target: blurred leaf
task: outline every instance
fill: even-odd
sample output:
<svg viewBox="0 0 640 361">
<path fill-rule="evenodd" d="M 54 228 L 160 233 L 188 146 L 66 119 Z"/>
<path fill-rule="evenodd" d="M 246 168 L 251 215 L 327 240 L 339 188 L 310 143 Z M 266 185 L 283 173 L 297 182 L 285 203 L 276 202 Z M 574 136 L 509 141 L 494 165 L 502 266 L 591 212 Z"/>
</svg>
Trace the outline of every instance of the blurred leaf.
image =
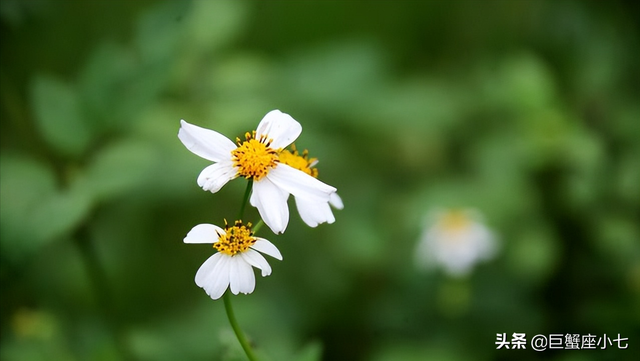
<svg viewBox="0 0 640 361">
<path fill-rule="evenodd" d="M 640 119 L 640 107 L 633 97 L 633 100 L 622 99 L 622 102 L 614 109 L 614 113 L 611 118 L 606 120 L 607 124 L 612 124 L 608 121 L 613 120 L 612 126 L 608 127 L 607 131 L 609 131 L 616 136 L 616 138 L 628 144 L 637 144 L 637 135 L 640 134 L 640 122 L 637 120 Z"/>
<path fill-rule="evenodd" d="M 339 214 L 340 220 L 346 224 L 350 224 L 350 227 L 333 228 L 326 230 L 332 234 L 328 237 L 332 242 L 331 246 L 333 247 L 335 257 L 340 259 L 348 269 L 377 269 L 384 260 L 389 246 L 388 241 L 372 221 L 362 218 L 352 212 L 346 212 L 343 214 Z M 333 209 L 334 215 L 342 211 Z M 343 240 L 349 240 L 347 243 Z"/>
<path fill-rule="evenodd" d="M 226 99 L 238 97 L 245 97 L 248 101 L 251 96 L 260 91 L 272 92 L 273 82 L 277 80 L 273 77 L 273 68 L 265 59 L 253 55 L 245 54 L 240 55 L 230 56 L 222 61 L 213 69 L 210 80 L 211 87 L 215 90 L 217 96 Z"/>
<path fill-rule="evenodd" d="M 144 64 L 152 64 L 156 62 L 163 62 L 175 56 L 182 37 L 184 17 L 187 12 L 189 2 L 179 1 L 164 1 L 158 3 L 145 12 L 138 21 L 135 41 L 138 48 Z"/>
<path fill-rule="evenodd" d="M 170 63 L 164 61 L 148 63 L 144 63 L 123 48 L 115 44 L 107 42 L 100 45 L 93 52 L 79 75 L 79 83 L 82 90 L 82 98 L 84 104 L 91 113 L 93 122 L 100 125 L 105 130 L 124 130 L 137 120 L 141 112 L 153 102 L 169 80 Z"/>
<path fill-rule="evenodd" d="M 596 134 L 585 129 L 575 129 L 565 141 L 563 154 L 567 161 L 571 169 L 576 169 L 584 173 L 600 171 L 599 166 L 605 161 L 605 153 L 602 140 Z"/>
<path fill-rule="evenodd" d="M 205 50 L 216 49 L 232 40 L 243 28 L 246 11 L 245 3 L 239 1 L 225 0 L 210 1 L 206 0 L 194 0 L 186 18 L 186 45 L 194 49 Z"/>
<path fill-rule="evenodd" d="M 511 239 L 505 239 L 506 247 L 506 256 L 509 267 L 515 274 L 526 279 L 530 282 L 538 282 L 542 281 L 553 272 L 560 258 L 560 249 L 562 245 L 546 225 L 539 225 L 531 228 L 521 229 L 518 234 L 513 235 Z"/>
<path fill-rule="evenodd" d="M 451 317 L 458 317 L 468 312 L 472 296 L 470 286 L 464 279 L 460 280 L 450 279 L 439 285 L 437 292 L 438 306 L 440 312 L 446 316 Z"/>
<path fill-rule="evenodd" d="M 73 228 L 86 216 L 90 209 L 91 203 L 89 198 L 82 193 L 70 192 L 57 192 L 52 172 L 37 162 L 27 158 L 2 156 L 2 179 L 1 183 L 2 209 L 0 217 L 2 224 L 2 252 L 12 258 L 19 258 L 35 251 L 43 245 Z"/>
<path fill-rule="evenodd" d="M 616 190 L 620 197 L 628 202 L 636 204 L 640 204 L 640 187 L 637 186 L 640 184 L 640 167 L 637 163 L 640 158 L 640 147 L 637 149 L 629 152 L 623 156 L 618 167 L 615 184 Z"/>
<path fill-rule="evenodd" d="M 222 305 L 214 303 L 205 296 L 197 303 L 192 302 L 190 307 L 182 309 L 176 309 L 160 318 L 154 319 L 135 327 L 130 333 L 128 338 L 134 354 L 143 360 L 204 360 L 209 359 L 214 355 L 216 359 L 223 359 L 224 347 L 226 340 L 241 352 L 242 351 L 230 328 Z"/>
<path fill-rule="evenodd" d="M 83 219 L 89 215 L 92 205 L 92 199 L 89 194 L 72 190 L 66 191 L 56 192 L 43 200 L 40 206 L 33 210 L 31 223 L 32 221 L 34 225 L 34 237 L 44 239 L 51 239 L 73 229 L 80 224 Z"/>
<path fill-rule="evenodd" d="M 149 143 L 133 140 L 121 140 L 108 146 L 100 151 L 88 166 L 85 175 L 75 187 L 101 200 L 115 197 L 137 186 L 141 186 L 146 182 L 152 182 L 151 178 L 154 168 L 160 163 L 157 153 Z"/>
<path fill-rule="evenodd" d="M 607 214 L 597 217 L 596 223 L 597 237 L 594 237 L 595 245 L 599 251 L 613 257 L 617 260 L 626 264 L 638 259 L 638 255 L 640 255 L 640 247 L 637 242 L 640 238 L 640 230 L 638 226 L 638 222 L 623 216 L 615 214 Z"/>
<path fill-rule="evenodd" d="M 555 104 L 556 95 L 555 82 L 551 72 L 547 68 L 546 64 L 534 54 L 528 53 L 524 53 L 512 56 L 499 63 L 496 70 L 493 63 L 481 70 L 481 90 L 479 100 L 485 104 L 478 104 L 483 107 L 504 107 L 519 113 L 543 109 Z"/>
<path fill-rule="evenodd" d="M 356 102 L 361 102 L 366 99 L 369 92 L 379 88 L 381 79 L 382 69 L 381 53 L 378 48 L 369 43 L 355 40 L 319 47 L 293 57 L 283 65 L 281 78 L 285 83 L 277 87 L 283 91 L 287 98 L 297 99 L 308 104 L 319 106 L 323 109 L 331 109 L 350 110 Z"/>
<path fill-rule="evenodd" d="M 454 84 L 428 78 L 419 78 L 388 87 L 376 86 L 379 91 L 358 105 L 359 114 L 354 114 L 354 120 L 364 127 L 374 127 L 383 131 L 393 131 L 402 135 L 408 132 L 421 133 L 437 133 L 450 128 L 454 124 L 460 121 L 462 115 L 466 110 L 466 102 L 460 89 Z"/>
<path fill-rule="evenodd" d="M 8 361 L 39 360 L 66 361 L 74 359 L 62 335 L 60 320 L 52 314 L 46 311 L 32 310 L 25 308 L 20 308 L 12 314 L 11 333 L 4 334 L 0 355 L 0 359 Z"/>
<path fill-rule="evenodd" d="M 380 348 L 379 352 L 376 353 L 372 360 L 377 361 L 456 361 L 472 359 L 478 359 L 462 357 L 459 353 L 461 349 L 451 345 L 444 345 L 432 346 L 421 344 L 411 344 L 405 341 L 391 342 L 387 341 Z"/>
<path fill-rule="evenodd" d="M 52 77 L 41 75 L 35 77 L 31 85 L 31 96 L 37 125 L 42 135 L 52 147 L 66 155 L 79 155 L 86 149 L 92 138 L 91 130 L 82 113 L 80 98 L 77 92 L 72 86 Z"/>
<path fill-rule="evenodd" d="M 136 69 L 131 55 L 127 53 L 125 49 L 111 42 L 106 42 L 98 45 L 95 50 L 91 53 L 89 58 L 79 73 L 79 85 L 82 90 L 83 97 L 90 108 L 99 114 L 105 115 L 109 114 L 110 108 L 114 106 L 116 102 L 121 96 L 120 89 L 123 87 L 126 80 Z"/>
<path fill-rule="evenodd" d="M 72 354 L 65 346 L 65 342 L 61 340 L 49 341 L 20 340 L 18 341 L 3 341 L 0 353 L 0 357 L 5 361 L 39 361 L 43 360 L 52 361 L 64 361 L 75 360 Z"/>
<path fill-rule="evenodd" d="M 525 162 L 526 146 L 516 132 L 510 129 L 505 129 L 498 132 L 493 132 L 479 139 L 474 143 L 469 146 L 467 150 L 472 163 L 483 178 L 493 182 L 517 181 L 526 177 L 526 172 L 528 164 Z"/>
<path fill-rule="evenodd" d="M 573 126 L 568 119 L 568 115 L 561 111 L 553 108 L 544 108 L 544 109 L 527 112 L 523 112 L 521 117 L 518 118 L 517 139 L 523 143 L 524 153 L 525 157 L 523 160 L 528 168 L 537 168 L 546 166 L 552 163 L 564 165 L 564 161 L 570 161 L 567 157 L 567 148 L 569 139 L 572 137 L 577 127 Z"/>
<path fill-rule="evenodd" d="M 521 56 L 512 58 L 504 64 L 502 69 L 506 88 L 504 90 L 507 97 L 524 110 L 529 110 L 548 106 L 554 103 L 556 96 L 556 91 L 554 81 L 552 74 L 547 68 L 546 64 L 542 60 L 531 54 L 524 54 Z"/>
<path fill-rule="evenodd" d="M 91 54 L 84 67 L 80 70 L 78 80 L 79 86 L 82 91 L 82 99 L 93 118 L 92 120 L 106 130 L 121 122 L 124 117 L 123 105 L 136 100 L 130 98 L 139 94 L 127 94 L 131 88 L 133 77 L 138 76 L 136 65 L 132 56 L 121 47 L 113 43 L 107 42 L 99 45 Z"/>
<path fill-rule="evenodd" d="M 322 344 L 319 342 L 311 342 L 304 347 L 298 354 L 296 360 L 299 361 L 320 361 L 322 358 Z"/>
</svg>

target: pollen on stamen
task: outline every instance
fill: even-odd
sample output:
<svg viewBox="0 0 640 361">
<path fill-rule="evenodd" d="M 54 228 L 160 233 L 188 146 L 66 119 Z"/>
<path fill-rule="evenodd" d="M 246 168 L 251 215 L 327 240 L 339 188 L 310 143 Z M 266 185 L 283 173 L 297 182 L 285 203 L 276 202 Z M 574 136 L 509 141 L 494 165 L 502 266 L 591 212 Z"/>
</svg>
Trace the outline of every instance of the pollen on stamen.
<svg viewBox="0 0 640 361">
<path fill-rule="evenodd" d="M 225 219 L 225 234 L 218 233 L 218 242 L 214 243 L 213 246 L 218 251 L 231 256 L 247 251 L 257 240 L 253 235 L 253 231 L 251 229 L 252 224 L 249 222 L 245 225 L 241 220 L 235 221 L 234 226 L 229 226 Z"/>
<path fill-rule="evenodd" d="M 315 164 L 318 162 L 316 158 L 309 158 L 308 152 L 309 151 L 305 149 L 302 153 L 302 155 L 300 155 L 297 149 L 293 143 L 291 146 L 292 151 L 286 150 L 281 150 L 279 153 L 279 161 L 284 164 L 286 164 L 294 168 L 302 171 L 316 178 L 318 177 L 318 172 L 317 168 L 314 168 Z"/>
<path fill-rule="evenodd" d="M 278 152 L 270 147 L 272 139 L 268 139 L 265 135 L 261 135 L 258 140 L 254 131 L 251 133 L 247 132 L 245 135 L 245 141 L 241 141 L 238 137 L 236 140 L 238 147 L 232 151 L 232 158 L 234 166 L 237 170 L 239 176 L 258 181 L 268 174 L 268 172 L 278 164 Z"/>
</svg>

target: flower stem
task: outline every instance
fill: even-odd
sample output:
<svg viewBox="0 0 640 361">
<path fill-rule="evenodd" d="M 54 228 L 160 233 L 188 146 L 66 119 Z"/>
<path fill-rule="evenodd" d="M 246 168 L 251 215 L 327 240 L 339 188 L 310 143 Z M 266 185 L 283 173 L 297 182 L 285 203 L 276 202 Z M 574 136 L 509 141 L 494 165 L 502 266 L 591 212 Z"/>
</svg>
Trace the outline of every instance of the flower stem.
<svg viewBox="0 0 640 361">
<path fill-rule="evenodd" d="M 260 219 L 252 228 L 253 233 L 256 234 L 262 226 L 264 223 L 262 219 Z"/>
<path fill-rule="evenodd" d="M 225 308 L 229 321 L 233 329 L 236 336 L 247 356 L 250 361 L 258 361 L 254 353 L 245 336 L 237 322 L 232 306 L 230 296 L 230 292 L 226 291 L 223 297 Z"/>
<path fill-rule="evenodd" d="M 242 220 L 246 204 L 249 198 L 250 193 L 252 188 L 253 180 L 249 178 L 247 185 L 244 196 L 242 201 L 241 206 L 237 220 Z"/>
<path fill-rule="evenodd" d="M 223 298 L 226 312 L 230 323 L 238 340 L 250 361 L 256 361 L 257 359 L 254 354 L 244 334 L 239 326 L 234 313 L 231 302 L 231 297 L 228 291 L 224 293 Z M 240 209 L 237 220 L 242 220 L 247 201 L 248 201 L 252 187 L 253 181 L 252 179 L 249 179 L 247 185 L 242 201 Z"/>
</svg>

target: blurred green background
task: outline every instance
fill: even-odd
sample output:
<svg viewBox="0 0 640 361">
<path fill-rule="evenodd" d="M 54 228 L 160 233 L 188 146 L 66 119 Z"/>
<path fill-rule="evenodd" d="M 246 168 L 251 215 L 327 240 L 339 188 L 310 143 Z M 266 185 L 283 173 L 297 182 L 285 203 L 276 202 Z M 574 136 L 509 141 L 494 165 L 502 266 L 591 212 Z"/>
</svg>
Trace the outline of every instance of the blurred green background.
<svg viewBox="0 0 640 361">
<path fill-rule="evenodd" d="M 238 319 L 263 360 L 444 360 L 623 360 L 637 357 L 640 338 L 640 94 L 638 3 L 630 1 L 106 1 L 1 0 L 1 36 L 0 360 L 244 360 L 227 321 L 222 301 L 213 301 L 192 281 L 199 266 L 214 252 L 208 245 L 183 245 L 182 239 L 196 223 L 220 223 L 236 215 L 245 182 L 237 179 L 215 194 L 201 191 L 195 179 L 208 162 L 188 152 L 176 137 L 180 118 L 234 138 L 256 127 L 263 115 L 275 108 L 291 114 L 305 129 L 295 145 L 319 159 L 320 179 L 338 188 L 345 205 L 334 224 L 308 228 L 293 209 L 286 234 L 275 237 L 265 226 L 260 233 L 280 247 L 284 261 L 271 260 L 273 275 L 258 279 L 254 294 L 233 297 Z M 478 265 L 468 277 L 452 278 L 442 271 L 420 272 L 412 261 L 427 213 L 438 207 L 471 207 L 479 210 L 501 243 L 495 259 Z M 629 349 L 543 351 L 496 349 L 496 333 L 567 334 L 628 337 Z M 248 218 L 259 219 L 254 208 Z"/>
</svg>

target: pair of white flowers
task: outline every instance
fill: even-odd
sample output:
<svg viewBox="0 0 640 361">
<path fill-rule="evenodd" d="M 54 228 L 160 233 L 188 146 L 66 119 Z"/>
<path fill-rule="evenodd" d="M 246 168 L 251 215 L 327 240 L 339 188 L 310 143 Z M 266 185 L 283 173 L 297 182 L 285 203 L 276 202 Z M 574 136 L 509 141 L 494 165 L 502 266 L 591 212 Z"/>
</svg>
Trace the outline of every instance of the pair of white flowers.
<svg viewBox="0 0 640 361">
<path fill-rule="evenodd" d="M 293 195 L 302 220 L 311 227 L 335 221 L 330 205 L 341 209 L 343 204 L 335 188 L 317 180 L 316 159 L 308 159 L 306 151 L 300 156 L 294 146 L 292 151 L 284 149 L 297 139 L 302 130 L 301 125 L 288 114 L 273 110 L 265 115 L 254 132 L 246 133 L 244 141 L 236 139 L 237 144 L 218 132 L 193 125 L 182 120 L 178 136 L 187 149 L 197 155 L 214 163 L 203 170 L 197 178 L 198 186 L 213 193 L 218 191 L 229 181 L 238 177 L 243 177 L 252 181 L 252 191 L 249 201 L 258 211 L 265 224 L 276 234 L 284 233 L 289 220 L 288 197 Z M 238 221 L 232 226 L 225 225 L 225 229 L 211 224 L 201 224 L 194 227 L 184 239 L 184 243 L 211 243 L 218 251 L 198 269 L 195 280 L 198 286 L 203 288 L 213 300 L 221 297 L 229 285 L 232 293 L 251 293 L 255 287 L 255 278 L 251 267 L 260 268 L 263 276 L 270 275 L 271 268 L 261 252 L 280 260 L 282 256 L 275 246 L 266 239 L 253 236 L 250 226 Z"/>
</svg>

